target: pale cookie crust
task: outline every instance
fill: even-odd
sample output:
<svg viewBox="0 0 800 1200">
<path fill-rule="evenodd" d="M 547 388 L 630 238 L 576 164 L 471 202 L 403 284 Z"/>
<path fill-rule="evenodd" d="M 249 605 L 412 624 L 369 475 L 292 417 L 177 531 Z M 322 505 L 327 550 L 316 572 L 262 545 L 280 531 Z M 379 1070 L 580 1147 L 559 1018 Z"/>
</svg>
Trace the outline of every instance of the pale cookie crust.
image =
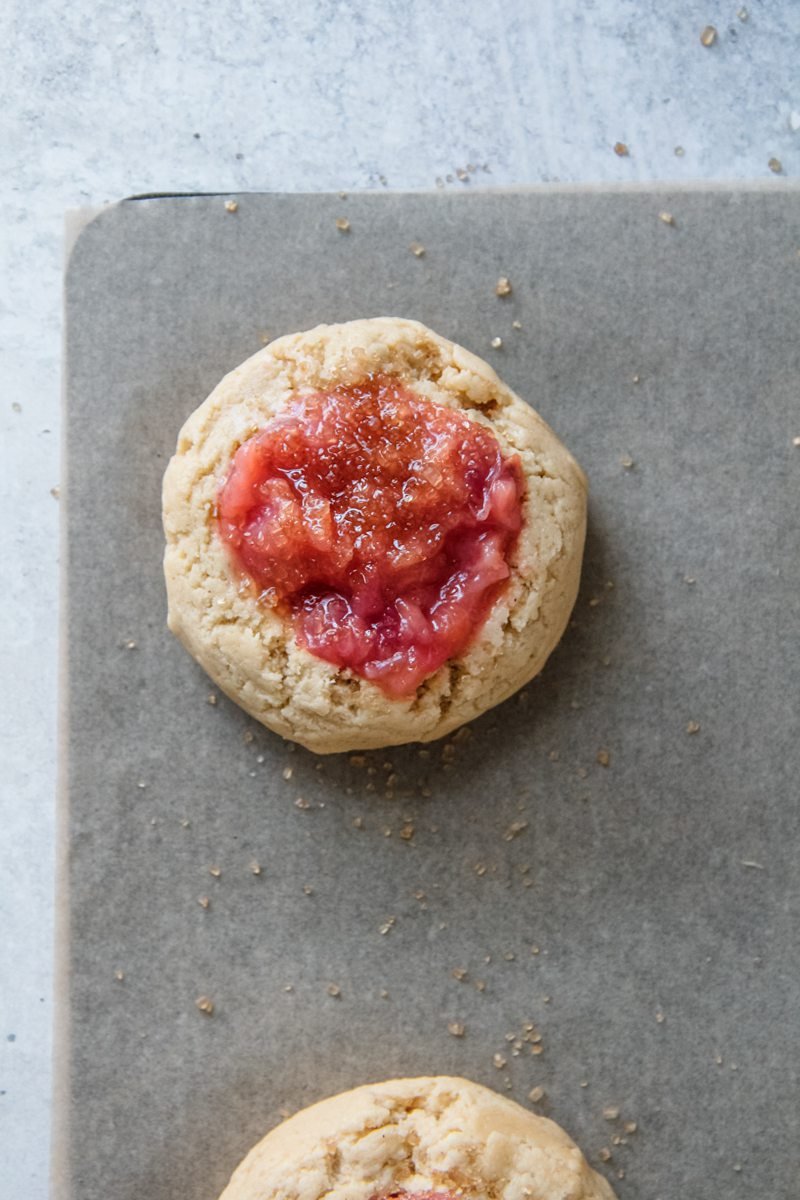
<svg viewBox="0 0 800 1200">
<path fill-rule="evenodd" d="M 438 1190 L 461 1194 L 464 1200 L 615 1200 L 610 1185 L 591 1169 L 579 1149 L 558 1125 L 481 1086 L 461 1078 L 427 1077 L 396 1080 L 360 1087 L 313 1105 L 278 1126 L 253 1148 L 234 1173 L 220 1200 L 365 1200 L 401 1187 L 411 1193 Z"/>
<path fill-rule="evenodd" d="M 221 689 L 264 725 L 320 754 L 437 739 L 508 697 L 541 670 L 565 628 L 578 588 L 586 519 L 586 483 L 581 469 L 542 419 L 501 382 L 489 364 L 416 322 L 390 317 L 319 327 L 276 340 L 227 375 L 185 423 L 164 479 L 165 572 L 169 604 L 168 625 Z M 375 684 L 316 658 L 296 643 L 290 622 L 257 600 L 251 588 L 242 586 L 214 524 L 215 500 L 236 449 L 299 395 L 359 381 L 371 372 L 396 376 L 409 389 L 436 403 L 457 409 L 494 432 L 504 454 L 518 453 L 526 482 L 524 525 L 515 554 L 510 583 L 467 652 L 439 669 L 408 699 L 388 699 Z"/>
</svg>

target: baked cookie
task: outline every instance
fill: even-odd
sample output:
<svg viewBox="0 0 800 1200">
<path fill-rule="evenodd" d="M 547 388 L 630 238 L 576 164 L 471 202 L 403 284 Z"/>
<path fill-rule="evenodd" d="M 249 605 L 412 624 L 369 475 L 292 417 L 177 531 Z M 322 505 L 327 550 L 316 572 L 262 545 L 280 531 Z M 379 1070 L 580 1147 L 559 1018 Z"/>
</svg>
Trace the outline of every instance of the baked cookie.
<svg viewBox="0 0 800 1200">
<path fill-rule="evenodd" d="M 184 425 L 164 480 L 165 567 L 171 628 L 221 689 L 269 728 L 320 753 L 437 739 L 509 696 L 541 670 L 566 625 L 577 592 L 585 530 L 586 484 L 580 468 L 542 419 L 502 383 L 488 364 L 414 321 L 384 318 L 324 326 L 278 339 L 226 376 Z"/>
<path fill-rule="evenodd" d="M 610 1185 L 590 1168 L 580 1151 L 560 1126 L 487 1089 L 461 1078 L 425 1077 L 395 1080 L 361 1087 L 312 1105 L 276 1127 L 252 1149 L 234 1173 L 220 1200 L 425 1200 L 615 1200 Z"/>
</svg>

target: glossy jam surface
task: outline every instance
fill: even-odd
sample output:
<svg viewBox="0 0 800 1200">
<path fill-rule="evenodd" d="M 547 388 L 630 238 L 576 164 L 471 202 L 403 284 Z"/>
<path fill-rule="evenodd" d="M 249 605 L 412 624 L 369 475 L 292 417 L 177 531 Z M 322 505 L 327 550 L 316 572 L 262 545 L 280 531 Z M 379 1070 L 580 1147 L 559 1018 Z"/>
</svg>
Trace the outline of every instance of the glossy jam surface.
<svg viewBox="0 0 800 1200">
<path fill-rule="evenodd" d="M 380 378 L 299 399 L 238 449 L 217 500 L 219 531 L 241 569 L 254 581 L 266 601 L 289 609 L 299 643 L 321 658 L 376 682 L 390 696 L 407 696 L 447 660 L 463 652 L 484 621 L 510 571 L 508 560 L 522 524 L 522 473 L 517 457 L 504 459 L 493 433 L 459 413 L 409 392 L 392 379 Z"/>
</svg>

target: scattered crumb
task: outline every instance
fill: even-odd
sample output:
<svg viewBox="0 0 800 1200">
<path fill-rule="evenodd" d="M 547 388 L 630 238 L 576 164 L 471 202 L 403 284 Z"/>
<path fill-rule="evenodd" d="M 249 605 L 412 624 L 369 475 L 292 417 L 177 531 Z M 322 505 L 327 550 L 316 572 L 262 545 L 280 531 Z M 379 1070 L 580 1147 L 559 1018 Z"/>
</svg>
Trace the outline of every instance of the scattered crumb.
<svg viewBox="0 0 800 1200">
<path fill-rule="evenodd" d="M 763 864 L 753 860 L 740 860 L 740 865 L 746 868 L 761 870 L 765 870 Z"/>
<path fill-rule="evenodd" d="M 305 895 L 310 897 L 314 894 L 314 890 L 313 886 L 309 884 L 305 884 L 303 887 L 303 892 Z"/>
<path fill-rule="evenodd" d="M 344 217 L 338 217 L 335 222 L 337 230 L 343 233 L 349 232 L 351 227 L 348 219 Z"/>
<path fill-rule="evenodd" d="M 213 865 L 208 868 L 209 873 L 215 878 L 221 878 L 222 871 L 220 867 L 216 865 Z"/>
<path fill-rule="evenodd" d="M 637 385 L 640 381 L 640 375 L 635 373 L 632 377 L 632 383 Z"/>
<path fill-rule="evenodd" d="M 665 1014 L 662 1011 L 658 1010 L 655 1015 L 655 1019 L 657 1023 L 661 1024 L 665 1022 L 666 1020 Z"/>
<path fill-rule="evenodd" d="M 215 1008 L 213 1001 L 206 996 L 200 996 L 196 1001 L 196 1006 L 200 1012 L 210 1017 L 214 1014 Z"/>
<path fill-rule="evenodd" d="M 674 153 L 676 157 L 683 157 L 685 154 L 685 150 L 681 145 L 674 147 Z"/>
<path fill-rule="evenodd" d="M 409 841 L 414 838 L 415 829 L 414 825 L 409 823 L 404 826 L 399 832 L 399 836 L 402 840 Z"/>
<path fill-rule="evenodd" d="M 629 147 L 624 143 L 619 141 L 614 144 L 613 149 L 615 154 L 620 157 L 624 157 L 629 156 Z"/>
<path fill-rule="evenodd" d="M 638 1125 L 636 1121 L 629 1120 L 624 1123 L 623 1127 L 626 1134 L 633 1134 L 637 1132 Z"/>
<path fill-rule="evenodd" d="M 353 820 L 352 824 L 355 828 L 359 829 L 363 829 L 364 825 L 363 818 L 360 816 L 356 816 Z"/>
<path fill-rule="evenodd" d="M 382 936 L 386 936 L 396 924 L 396 917 L 392 915 L 386 919 L 386 921 L 379 927 L 379 931 Z"/>
<path fill-rule="evenodd" d="M 715 27 L 711 25 L 707 25 L 702 31 L 700 35 L 701 44 L 706 47 L 711 47 L 715 42 L 717 38 L 717 31 Z"/>
<path fill-rule="evenodd" d="M 208 694 L 207 699 L 207 703 L 211 706 L 216 706 L 218 702 L 218 698 L 216 694 L 212 692 Z"/>
<path fill-rule="evenodd" d="M 493 1064 L 496 1069 L 504 1069 L 507 1065 L 507 1060 L 501 1053 L 495 1053 L 493 1056 Z"/>
<path fill-rule="evenodd" d="M 624 469 L 628 470 L 634 467 L 634 460 L 630 456 L 626 455 L 620 458 L 620 462 Z"/>
<path fill-rule="evenodd" d="M 510 825 L 503 835 L 503 840 L 509 842 L 513 840 L 521 834 L 528 826 L 527 820 L 516 820 Z"/>
<path fill-rule="evenodd" d="M 233 199 L 229 199 L 225 201 L 225 210 L 229 213 L 237 213 L 239 205 L 237 201 Z"/>
<path fill-rule="evenodd" d="M 463 981 L 467 978 L 468 974 L 467 970 L 464 968 L 459 967 L 451 969 L 451 977 L 459 981 Z"/>
<path fill-rule="evenodd" d="M 287 765 L 283 768 L 282 773 L 282 778 L 287 781 L 291 779 L 293 774 L 293 768 Z"/>
<path fill-rule="evenodd" d="M 452 1037 L 462 1038 L 465 1034 L 465 1027 L 463 1023 L 457 1022 L 450 1022 L 448 1025 L 448 1031 Z"/>
<path fill-rule="evenodd" d="M 294 800 L 294 804 L 298 809 L 305 810 L 309 809 L 311 807 L 310 802 L 305 797 L 299 796 Z"/>
<path fill-rule="evenodd" d="M 601 749 L 597 751 L 596 760 L 598 764 L 604 767 L 608 767 L 610 764 L 610 752 L 606 749 Z"/>
<path fill-rule="evenodd" d="M 796 436 L 792 438 L 792 443 L 794 447 L 800 447 L 800 436 Z"/>
<path fill-rule="evenodd" d="M 425 255 L 425 247 L 420 243 L 415 241 L 410 244 L 409 249 L 414 256 L 419 258 Z"/>
<path fill-rule="evenodd" d="M 332 997 L 337 998 L 341 997 L 341 989 L 337 984 L 333 983 L 329 983 L 327 987 L 327 993 Z"/>
<path fill-rule="evenodd" d="M 136 641 L 131 639 L 132 640 L 127 640 L 124 644 L 124 648 L 131 651 L 138 648 Z"/>
<path fill-rule="evenodd" d="M 610 1149 L 607 1147 L 602 1147 L 598 1153 L 598 1157 L 601 1161 L 605 1162 L 609 1162 L 611 1160 L 612 1156 Z"/>
<path fill-rule="evenodd" d="M 683 581 L 688 585 L 695 585 L 696 581 L 695 577 L 685 576 Z"/>
<path fill-rule="evenodd" d="M 737 16 L 740 21 L 745 22 L 748 20 L 749 14 L 747 8 L 743 6 L 737 10 Z"/>
<path fill-rule="evenodd" d="M 771 171 L 776 174 L 781 174 L 783 169 L 781 161 L 778 158 L 773 156 L 768 161 L 768 166 Z"/>
<path fill-rule="evenodd" d="M 544 1088 L 540 1086 L 536 1086 L 528 1093 L 528 1097 L 532 1102 L 537 1103 L 541 1101 L 544 1098 L 545 1094 Z"/>
<path fill-rule="evenodd" d="M 50 488 L 50 494 L 54 499 L 58 500 L 60 497 L 60 486 L 56 485 Z"/>
<path fill-rule="evenodd" d="M 255 876 L 260 876 L 262 873 L 262 866 L 255 860 L 250 863 L 250 869 L 251 873 Z"/>
<path fill-rule="evenodd" d="M 670 226 L 675 226 L 675 218 L 670 212 L 666 211 L 661 211 L 659 214 L 659 219 L 664 223 Z"/>
<path fill-rule="evenodd" d="M 117 969 L 114 973 L 114 977 L 116 981 L 120 982 L 124 981 L 125 977 L 125 973 L 121 969 Z"/>
<path fill-rule="evenodd" d="M 603 1116 L 605 1120 L 612 1121 L 619 1119 L 620 1112 L 619 1108 L 615 1106 L 609 1106 L 603 1109 Z"/>
<path fill-rule="evenodd" d="M 512 328 L 515 330 L 520 331 L 522 328 L 521 322 L 515 319 L 512 323 Z"/>
<path fill-rule="evenodd" d="M 198 902 L 200 906 L 204 909 L 209 909 L 211 904 L 210 899 L 208 896 L 203 895 L 203 896 L 198 897 Z"/>
<path fill-rule="evenodd" d="M 497 349 L 501 348 L 503 344 L 501 336 L 496 336 L 491 339 L 490 344 L 492 348 Z"/>
<path fill-rule="evenodd" d="M 498 278 L 495 288 L 495 292 L 498 297 L 504 297 L 510 295 L 512 291 L 512 286 L 510 280 L 505 275 Z"/>
<path fill-rule="evenodd" d="M 486 988 L 486 981 L 477 978 L 474 982 L 474 986 L 476 990 L 480 992 L 484 992 Z"/>
<path fill-rule="evenodd" d="M 700 731 L 701 726 L 697 721 L 691 720 L 686 724 L 686 733 L 690 735 L 695 734 Z"/>
<path fill-rule="evenodd" d="M 588 1088 L 589 1084 L 588 1085 L 588 1080 L 581 1080 L 579 1086 L 582 1088 Z"/>
<path fill-rule="evenodd" d="M 487 868 L 483 863 L 479 863 L 474 866 L 475 873 L 480 877 L 484 876 L 487 872 Z"/>
</svg>

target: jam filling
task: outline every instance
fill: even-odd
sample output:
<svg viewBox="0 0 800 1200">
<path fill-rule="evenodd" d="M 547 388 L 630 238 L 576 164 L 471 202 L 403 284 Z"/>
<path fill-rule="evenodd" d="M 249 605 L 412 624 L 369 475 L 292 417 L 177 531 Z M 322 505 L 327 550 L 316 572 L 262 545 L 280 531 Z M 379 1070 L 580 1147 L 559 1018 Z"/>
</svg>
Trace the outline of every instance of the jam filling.
<svg viewBox="0 0 800 1200">
<path fill-rule="evenodd" d="M 482 625 L 510 573 L 509 561 L 522 523 L 523 479 L 518 457 L 504 458 L 494 434 L 459 412 L 417 396 L 389 377 L 369 377 L 360 383 L 302 397 L 238 448 L 217 499 L 219 531 L 239 566 L 260 590 L 263 600 L 291 614 L 298 643 L 320 658 L 375 682 L 389 696 L 406 697 L 443 664 L 463 652 Z"/>
<path fill-rule="evenodd" d="M 402 1189 L 372 1196 L 370 1200 L 455 1200 L 449 1192 L 431 1191 L 410 1193 Z"/>
</svg>

